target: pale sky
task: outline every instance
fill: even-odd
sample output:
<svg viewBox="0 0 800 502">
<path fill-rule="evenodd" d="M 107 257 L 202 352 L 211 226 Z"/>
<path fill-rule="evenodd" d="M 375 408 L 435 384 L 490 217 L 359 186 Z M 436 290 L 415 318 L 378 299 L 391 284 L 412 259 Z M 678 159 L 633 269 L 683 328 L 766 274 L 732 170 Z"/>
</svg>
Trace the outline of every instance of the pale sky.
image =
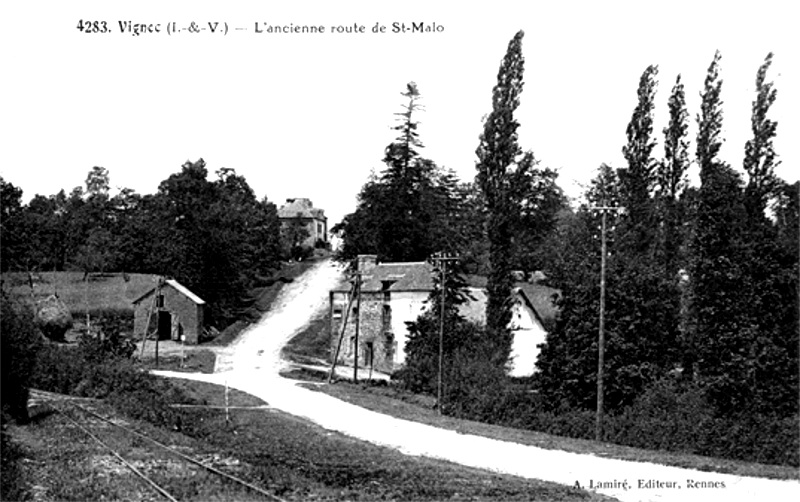
<svg viewBox="0 0 800 502">
<path fill-rule="evenodd" d="M 625 129 L 635 106 L 639 76 L 649 64 L 659 65 L 656 117 L 657 156 L 662 156 L 668 97 L 678 72 L 683 76 L 691 122 L 692 154 L 701 86 L 715 50 L 720 49 L 725 143 L 720 156 L 740 170 L 745 142 L 750 136 L 750 114 L 756 71 L 769 51 L 776 53 L 768 78 L 774 81 L 779 94 L 769 116 L 779 122 L 776 148 L 782 162 L 777 174 L 794 182 L 800 160 L 799 65 L 793 2 L 695 2 L 676 0 L 665 2 L 580 1 L 402 2 L 131 2 L 41 1 L 1 3 L 0 64 L 4 76 L 0 98 L 0 176 L 24 190 L 24 200 L 80 185 L 95 164 L 109 169 L 112 185 L 150 194 L 187 160 L 205 159 L 211 174 L 225 166 L 244 176 L 257 194 L 280 205 L 288 197 L 306 197 L 325 210 L 331 226 L 356 207 L 356 195 L 372 170 L 381 171 L 384 147 L 393 139 L 394 112 L 400 112 L 406 82 L 416 81 L 426 110 L 419 116 L 423 155 L 455 171 L 464 180 L 474 179 L 476 147 L 484 116 L 491 111 L 491 91 L 509 39 L 524 29 L 525 85 L 518 114 L 521 148 L 532 150 L 543 165 L 560 170 L 560 183 L 570 196 L 577 196 L 602 162 L 622 167 Z M 325 34 L 255 34 L 254 25 L 325 25 Z M 178 26 L 228 24 L 229 33 L 166 34 L 167 25 L 174 21 Z M 137 36 L 120 33 L 119 21 L 159 24 L 162 32 Z M 443 30 L 437 33 L 390 33 L 394 22 L 437 24 Z M 78 20 L 106 20 L 111 33 L 90 35 L 77 30 Z M 365 34 L 333 34 L 330 27 L 364 25 Z M 386 26 L 386 33 L 371 33 L 376 23 Z"/>
</svg>

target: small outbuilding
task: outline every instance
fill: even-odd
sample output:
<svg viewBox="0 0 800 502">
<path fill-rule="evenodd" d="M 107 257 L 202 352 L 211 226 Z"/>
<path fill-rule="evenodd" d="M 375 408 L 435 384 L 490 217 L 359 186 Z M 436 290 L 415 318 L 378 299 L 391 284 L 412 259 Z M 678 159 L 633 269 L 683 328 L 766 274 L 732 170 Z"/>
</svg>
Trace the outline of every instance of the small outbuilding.
<svg viewBox="0 0 800 502">
<path fill-rule="evenodd" d="M 203 327 L 205 303 L 201 298 L 173 279 L 163 281 L 133 301 L 134 309 L 134 335 L 140 338 L 145 331 L 149 335 L 155 331 L 159 340 L 172 340 L 179 341 L 183 339 L 186 344 L 198 344 Z"/>
</svg>

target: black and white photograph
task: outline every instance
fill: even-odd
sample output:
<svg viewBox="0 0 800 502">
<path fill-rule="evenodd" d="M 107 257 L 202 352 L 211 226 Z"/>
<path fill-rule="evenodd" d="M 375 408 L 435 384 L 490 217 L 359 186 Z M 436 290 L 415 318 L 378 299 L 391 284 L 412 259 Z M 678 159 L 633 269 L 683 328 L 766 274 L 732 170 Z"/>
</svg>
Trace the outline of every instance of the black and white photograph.
<svg viewBox="0 0 800 502">
<path fill-rule="evenodd" d="M 0 394 L 2 405 L 0 501 L 657 501 L 800 501 L 800 59 L 794 5 L 786 1 L 513 0 L 452 2 L 336 0 L 123 2 L 34 0 L 2 3 L 0 119 Z"/>
</svg>

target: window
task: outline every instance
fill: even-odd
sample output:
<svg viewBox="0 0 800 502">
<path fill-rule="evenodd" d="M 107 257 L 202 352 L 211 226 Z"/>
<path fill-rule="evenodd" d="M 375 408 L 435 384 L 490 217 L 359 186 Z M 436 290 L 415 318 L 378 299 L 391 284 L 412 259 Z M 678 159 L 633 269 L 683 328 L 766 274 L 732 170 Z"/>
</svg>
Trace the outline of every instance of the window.
<svg viewBox="0 0 800 502">
<path fill-rule="evenodd" d="M 372 367 L 374 359 L 374 347 L 373 342 L 369 341 L 371 342 L 366 342 L 365 346 L 364 357 L 364 366 Z"/>
<path fill-rule="evenodd" d="M 385 328 L 391 324 L 391 306 L 389 305 L 384 304 L 383 306 L 382 313 L 382 321 Z"/>
<path fill-rule="evenodd" d="M 342 315 L 342 309 L 341 307 L 337 307 L 333 309 L 333 319 L 341 319 Z"/>
<path fill-rule="evenodd" d="M 162 294 L 158 294 L 155 299 L 156 303 L 156 308 L 164 308 L 164 295 Z"/>
</svg>

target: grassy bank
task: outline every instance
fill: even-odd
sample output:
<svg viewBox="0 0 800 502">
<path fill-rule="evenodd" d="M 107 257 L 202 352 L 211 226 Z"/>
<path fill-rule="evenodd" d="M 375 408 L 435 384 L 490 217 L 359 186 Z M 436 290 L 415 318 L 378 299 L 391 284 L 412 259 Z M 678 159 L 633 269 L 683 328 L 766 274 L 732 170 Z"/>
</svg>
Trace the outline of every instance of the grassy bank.
<svg viewBox="0 0 800 502">
<path fill-rule="evenodd" d="M 270 279 L 262 286 L 254 289 L 248 293 L 250 306 L 246 310 L 242 318 L 229 326 L 206 344 L 214 346 L 225 346 L 232 342 L 250 324 L 259 320 L 262 314 L 270 310 L 275 300 L 280 293 L 284 285 L 293 281 L 303 273 L 316 264 L 317 260 L 307 260 L 299 262 L 290 262 L 282 263 L 280 270 L 276 271 Z"/>
<path fill-rule="evenodd" d="M 38 301 L 56 293 L 73 314 L 97 311 L 122 311 L 133 312 L 132 302 L 156 285 L 156 276 L 149 274 L 125 274 L 121 273 L 91 274 L 84 280 L 84 272 L 42 272 L 33 274 L 33 290 L 27 273 L 19 272 L 3 273 L 3 281 L 7 283 L 7 289 L 11 294 L 24 298 L 32 298 Z"/>
<path fill-rule="evenodd" d="M 233 469 L 237 476 L 266 488 L 288 500 L 360 500 L 367 501 L 400 500 L 430 501 L 451 500 L 493 501 L 522 500 L 571 501 L 609 499 L 584 491 L 555 484 L 500 475 L 430 459 L 410 457 L 389 449 L 368 444 L 323 429 L 275 410 L 231 409 L 228 422 L 222 409 L 197 407 L 177 409 L 181 432 L 171 427 L 156 427 L 146 421 L 124 417 L 129 426 L 165 443 L 179 446 L 182 451 L 196 457 L 217 460 L 223 469 Z M 75 432 L 70 432 L 56 415 L 42 415 L 26 427 L 13 426 L 11 433 L 26 460 L 21 463 L 23 474 L 35 492 L 49 500 L 83 500 L 124 496 L 132 500 L 149 496 L 149 488 L 113 476 L 121 470 L 108 457 L 92 448 Z M 200 382 L 180 381 L 172 383 L 184 398 L 198 404 L 221 406 L 226 401 L 222 387 Z M 203 484 L 185 495 L 187 500 L 226 500 L 231 493 L 210 484 Z M 227 398 L 230 406 L 243 407 L 264 405 L 260 399 L 232 390 Z M 183 491 L 192 482 L 190 473 L 176 471 L 171 474 L 167 487 Z M 117 414 L 113 408 L 101 406 L 103 414 Z"/>
<path fill-rule="evenodd" d="M 600 456 L 708 471 L 778 479 L 800 479 L 800 474 L 795 467 L 771 465 L 703 456 L 687 453 L 645 449 L 615 444 L 548 434 L 532 430 L 507 427 L 438 415 L 434 409 L 435 399 L 430 396 L 410 393 L 391 385 L 380 383 L 355 385 L 346 381 L 332 385 L 326 384 L 309 386 L 311 388 L 365 408 L 397 417 L 464 433 L 546 448 Z M 289 358 L 301 362 L 309 358 L 327 358 L 328 322 L 327 317 L 321 317 L 292 339 L 285 350 Z M 284 376 L 321 383 L 327 380 L 326 372 L 302 369 L 289 372 Z"/>
</svg>

